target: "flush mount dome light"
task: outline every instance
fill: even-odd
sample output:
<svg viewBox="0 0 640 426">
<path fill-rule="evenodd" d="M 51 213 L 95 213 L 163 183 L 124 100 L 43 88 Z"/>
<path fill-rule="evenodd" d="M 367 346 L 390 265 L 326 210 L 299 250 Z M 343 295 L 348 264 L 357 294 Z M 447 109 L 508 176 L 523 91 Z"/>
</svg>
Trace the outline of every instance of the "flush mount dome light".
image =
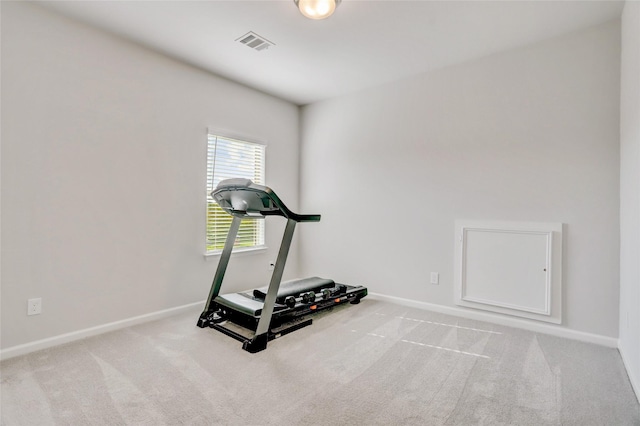
<svg viewBox="0 0 640 426">
<path fill-rule="evenodd" d="M 338 5 L 340 4 L 341 0 L 294 0 L 294 2 L 305 17 L 312 19 L 318 20 L 327 18 L 332 15 Z"/>
</svg>

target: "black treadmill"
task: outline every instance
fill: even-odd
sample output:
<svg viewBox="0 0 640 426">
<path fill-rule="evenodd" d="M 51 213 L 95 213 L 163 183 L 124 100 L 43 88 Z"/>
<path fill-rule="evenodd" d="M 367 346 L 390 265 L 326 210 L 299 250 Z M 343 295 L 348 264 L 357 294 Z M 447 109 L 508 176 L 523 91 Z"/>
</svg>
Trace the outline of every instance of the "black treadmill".
<svg viewBox="0 0 640 426">
<path fill-rule="evenodd" d="M 353 286 L 336 283 L 330 279 L 315 277 L 281 282 L 284 269 L 296 224 L 300 222 L 320 222 L 320 215 L 303 215 L 292 212 L 269 187 L 255 184 L 249 179 L 236 178 L 221 181 L 211 195 L 224 211 L 233 216 L 231 225 L 213 281 L 207 302 L 197 324 L 200 328 L 211 327 L 244 343 L 242 348 L 252 353 L 266 349 L 267 342 L 311 324 L 313 320 L 305 316 L 348 302 L 356 305 L 367 294 L 367 289 L 362 286 Z M 269 286 L 253 290 L 252 292 L 219 295 L 221 286 L 239 228 L 241 221 L 245 219 L 263 219 L 268 216 L 284 216 L 287 220 L 285 231 Z"/>
</svg>

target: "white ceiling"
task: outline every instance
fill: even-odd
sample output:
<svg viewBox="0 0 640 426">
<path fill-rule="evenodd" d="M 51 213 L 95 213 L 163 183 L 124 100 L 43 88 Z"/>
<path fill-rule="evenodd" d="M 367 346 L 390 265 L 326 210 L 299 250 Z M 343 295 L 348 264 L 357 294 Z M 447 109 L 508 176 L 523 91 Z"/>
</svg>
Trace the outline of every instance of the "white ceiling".
<svg viewBox="0 0 640 426">
<path fill-rule="evenodd" d="M 618 1 L 399 1 L 343 0 L 333 16 L 323 22 L 305 19 L 297 10 L 292 0 L 267 0 L 251 1 L 233 0 L 229 1 L 47 1 L 40 4 L 219 75 L 300 105 L 333 97 L 567 33 L 620 17 L 624 2 Z M 250 30 L 276 44 L 267 50 L 257 51 L 235 41 Z"/>
</svg>

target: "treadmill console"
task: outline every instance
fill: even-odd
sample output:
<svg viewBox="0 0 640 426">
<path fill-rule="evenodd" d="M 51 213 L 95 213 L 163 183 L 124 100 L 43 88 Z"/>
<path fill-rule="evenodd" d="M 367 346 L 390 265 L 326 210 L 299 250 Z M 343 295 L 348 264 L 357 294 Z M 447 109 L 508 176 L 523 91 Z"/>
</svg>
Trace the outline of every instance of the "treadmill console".
<svg viewBox="0 0 640 426">
<path fill-rule="evenodd" d="M 221 181 L 211 195 L 223 210 L 231 215 L 242 218 L 262 218 L 269 216 L 277 215 L 292 219 L 298 222 L 307 222 L 311 221 L 316 222 L 320 220 L 320 215 L 303 215 L 297 214 L 288 209 L 271 188 L 253 183 L 251 180 L 243 178 L 234 178 Z"/>
</svg>

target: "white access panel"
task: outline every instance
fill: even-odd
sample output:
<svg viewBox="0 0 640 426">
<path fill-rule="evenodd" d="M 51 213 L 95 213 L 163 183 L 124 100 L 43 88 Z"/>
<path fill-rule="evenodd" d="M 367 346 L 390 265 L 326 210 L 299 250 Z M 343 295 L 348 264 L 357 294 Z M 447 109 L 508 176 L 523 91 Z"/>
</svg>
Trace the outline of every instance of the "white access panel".
<svg viewBox="0 0 640 426">
<path fill-rule="evenodd" d="M 456 221 L 457 242 L 456 259 L 456 288 L 455 301 L 458 305 L 556 323 L 561 323 L 561 286 L 562 224 L 509 222 Z"/>
</svg>

